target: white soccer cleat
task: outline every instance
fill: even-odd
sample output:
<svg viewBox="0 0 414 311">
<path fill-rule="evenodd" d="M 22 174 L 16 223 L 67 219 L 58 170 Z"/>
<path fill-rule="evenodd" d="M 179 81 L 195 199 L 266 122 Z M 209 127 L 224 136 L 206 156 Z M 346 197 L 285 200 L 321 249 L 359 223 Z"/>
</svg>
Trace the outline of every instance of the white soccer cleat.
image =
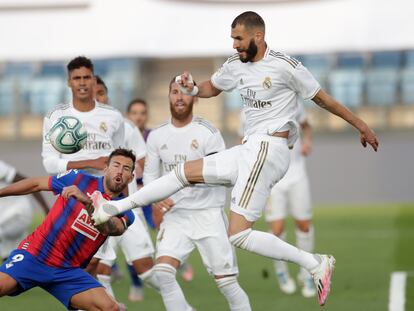
<svg viewBox="0 0 414 311">
<path fill-rule="evenodd" d="M 296 285 L 294 280 L 290 277 L 289 273 L 285 272 L 279 272 L 278 274 L 277 272 L 277 277 L 279 284 L 280 289 L 283 293 L 288 294 L 293 294 L 296 290 Z"/>
<path fill-rule="evenodd" d="M 312 277 L 310 274 L 306 273 L 307 275 L 303 274 L 305 273 L 300 273 L 298 276 L 298 283 L 302 286 L 301 293 L 305 298 L 310 298 L 316 296 L 316 290 L 314 282 Z"/>
<path fill-rule="evenodd" d="M 91 217 L 94 222 L 95 225 L 99 225 L 106 222 L 113 216 L 111 212 L 110 214 L 108 211 L 112 211 L 116 208 L 110 203 L 111 202 L 102 197 L 102 193 L 98 191 L 94 191 L 92 194 L 88 194 L 91 199 L 93 202 L 94 210 Z"/>
<path fill-rule="evenodd" d="M 331 255 L 319 255 L 321 259 L 321 263 L 317 267 L 310 271 L 311 274 L 318 293 L 318 301 L 321 306 L 325 305 L 328 296 L 330 291 L 331 280 L 334 268 L 335 262 L 335 258 Z"/>
</svg>

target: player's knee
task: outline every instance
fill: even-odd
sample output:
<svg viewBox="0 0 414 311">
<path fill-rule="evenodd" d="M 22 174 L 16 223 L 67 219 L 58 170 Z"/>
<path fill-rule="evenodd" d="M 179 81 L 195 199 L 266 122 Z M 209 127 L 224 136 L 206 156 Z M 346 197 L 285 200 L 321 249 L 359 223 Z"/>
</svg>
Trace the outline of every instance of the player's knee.
<svg viewBox="0 0 414 311">
<path fill-rule="evenodd" d="M 121 305 L 117 302 L 115 301 L 111 301 L 111 302 L 107 304 L 100 309 L 103 311 L 119 311 L 124 310 Z"/>
<path fill-rule="evenodd" d="M 253 229 L 250 228 L 248 229 L 247 229 L 237 233 L 230 236 L 229 239 L 232 245 L 239 248 L 246 249 L 248 245 L 248 238 Z"/>
<path fill-rule="evenodd" d="M 296 221 L 296 225 L 297 229 L 303 232 L 309 232 L 311 229 L 311 221 L 309 220 L 303 220 L 301 221 Z"/>
<path fill-rule="evenodd" d="M 163 263 L 159 263 L 154 266 L 154 273 L 160 284 L 165 286 L 170 283 L 175 281 L 176 275 L 176 271 L 177 271 L 172 265 Z"/>
<path fill-rule="evenodd" d="M 279 236 L 284 232 L 284 220 L 275 220 L 277 221 L 272 221 L 270 224 L 272 232 L 274 235 Z"/>
<path fill-rule="evenodd" d="M 17 282 L 9 276 L 5 274 L 0 272 L 0 297 L 11 294 L 15 291 L 17 290 Z"/>
<path fill-rule="evenodd" d="M 184 175 L 188 182 L 193 183 L 204 183 L 203 172 L 203 159 L 199 159 L 197 160 L 189 161 L 184 163 L 183 166 Z"/>
<path fill-rule="evenodd" d="M 145 258 L 144 258 L 136 260 L 133 261 L 133 265 L 135 270 L 137 274 L 142 274 L 152 269 L 154 265 L 154 261 L 153 261 L 152 257 L 147 257 Z"/>
</svg>

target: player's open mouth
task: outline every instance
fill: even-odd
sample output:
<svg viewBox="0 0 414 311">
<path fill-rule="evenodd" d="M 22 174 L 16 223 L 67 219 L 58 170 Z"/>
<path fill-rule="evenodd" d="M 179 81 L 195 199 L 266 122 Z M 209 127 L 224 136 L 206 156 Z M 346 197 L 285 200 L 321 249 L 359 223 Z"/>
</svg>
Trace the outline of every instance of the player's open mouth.
<svg viewBox="0 0 414 311">
<path fill-rule="evenodd" d="M 120 177 L 116 177 L 115 180 L 116 183 L 121 183 L 122 182 L 122 178 Z"/>
</svg>

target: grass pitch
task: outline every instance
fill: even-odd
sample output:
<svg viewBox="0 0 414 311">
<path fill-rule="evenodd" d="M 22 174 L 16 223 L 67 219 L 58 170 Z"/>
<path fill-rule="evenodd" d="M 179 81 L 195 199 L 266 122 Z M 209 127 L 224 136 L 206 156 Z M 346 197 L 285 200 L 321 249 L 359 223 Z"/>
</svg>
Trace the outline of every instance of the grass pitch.
<svg viewBox="0 0 414 311">
<path fill-rule="evenodd" d="M 390 274 L 394 271 L 414 271 L 414 204 L 392 204 L 388 205 L 319 207 L 315 209 L 316 252 L 331 253 L 337 258 L 337 264 L 333 279 L 332 291 L 324 310 L 347 311 L 351 310 L 372 311 L 388 311 L 388 297 Z M 274 275 L 272 263 L 268 259 L 238 250 L 238 259 L 240 271 L 240 283 L 249 296 L 253 309 L 258 311 L 267 310 L 320 310 L 316 298 L 306 299 L 298 292 L 290 296 L 284 295 L 279 291 Z M 189 259 L 195 270 L 195 279 L 189 283 L 180 282 L 188 300 L 198 311 L 220 311 L 228 310 L 226 302 L 215 286 L 215 282 L 206 272 L 197 253 L 195 251 Z M 55 310 L 66 310 L 63 306 L 47 293 L 40 289 L 35 289 L 17 297 L 5 297 L 0 299 L 0 311 L 28 310 L 32 311 Z M 118 300 L 124 302 L 130 310 L 138 310 L 153 311 L 164 310 L 161 299 L 152 289 L 145 289 L 145 301 L 137 303 L 129 303 L 127 297 L 129 282 L 128 277 L 113 286 Z M 414 273 L 410 273 L 407 279 L 407 299 L 406 310 L 414 310 Z M 260 220 L 255 227 L 261 230 L 267 230 L 264 222 Z M 294 277 L 299 269 L 291 264 L 291 271 Z M 293 230 L 289 230 L 288 240 L 292 241 L 294 237 Z M 119 265 L 124 268 L 123 262 Z M 291 222 L 288 228 L 292 228 Z"/>
</svg>

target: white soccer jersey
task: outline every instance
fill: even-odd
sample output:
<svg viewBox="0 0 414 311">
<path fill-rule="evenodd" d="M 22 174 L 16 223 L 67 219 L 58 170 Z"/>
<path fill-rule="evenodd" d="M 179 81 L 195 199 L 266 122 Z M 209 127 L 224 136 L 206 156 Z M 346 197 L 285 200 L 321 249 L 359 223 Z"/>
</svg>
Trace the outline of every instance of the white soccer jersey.
<svg viewBox="0 0 414 311">
<path fill-rule="evenodd" d="M 159 177 L 168 173 L 175 168 L 177 164 L 187 161 L 199 159 L 207 155 L 216 153 L 225 149 L 224 141 L 219 131 L 207 121 L 195 116 L 190 124 L 180 128 L 174 127 L 170 121 L 151 131 L 147 140 L 147 153 L 143 178 L 145 185 Z M 183 189 L 170 197 L 174 202 L 174 208 L 191 209 L 220 208 L 224 206 L 225 200 L 225 188 L 222 186 L 213 186 L 202 184 L 198 184 Z"/>
<path fill-rule="evenodd" d="M 282 53 L 267 48 L 264 57 L 260 61 L 244 63 L 240 61 L 238 54 L 232 55 L 211 78 L 212 84 L 218 89 L 225 91 L 230 91 L 236 88 L 239 90 L 243 103 L 243 110 L 246 116 L 245 135 L 260 134 L 271 134 L 278 131 L 289 130 L 289 145 L 293 144 L 297 137 L 298 130 L 295 116 L 297 105 L 298 95 L 305 99 L 312 99 L 320 89 L 320 85 L 306 68 L 298 61 Z"/>
<path fill-rule="evenodd" d="M 128 119 L 124 119 L 125 131 L 125 147 L 134 151 L 137 160 L 141 159 L 141 158 L 145 157 L 146 153 L 146 145 L 142 135 L 138 128 L 129 120 Z"/>
<path fill-rule="evenodd" d="M 50 174 L 57 174 L 67 171 L 67 162 L 72 161 L 95 159 L 102 156 L 107 156 L 116 148 L 121 147 L 125 147 L 124 134 L 125 130 L 124 119 L 120 112 L 113 107 L 95 102 L 95 108 L 87 112 L 81 112 L 75 109 L 72 103 L 59 105 L 44 118 L 43 129 L 43 139 L 42 152 L 43 164 L 46 170 Z M 78 118 L 84 126 L 88 134 L 86 143 L 83 149 L 73 154 L 62 154 L 55 150 L 48 140 L 47 134 L 55 122 L 62 116 L 72 116 Z M 95 171 L 89 170 L 90 173 L 98 173 Z"/>
</svg>

